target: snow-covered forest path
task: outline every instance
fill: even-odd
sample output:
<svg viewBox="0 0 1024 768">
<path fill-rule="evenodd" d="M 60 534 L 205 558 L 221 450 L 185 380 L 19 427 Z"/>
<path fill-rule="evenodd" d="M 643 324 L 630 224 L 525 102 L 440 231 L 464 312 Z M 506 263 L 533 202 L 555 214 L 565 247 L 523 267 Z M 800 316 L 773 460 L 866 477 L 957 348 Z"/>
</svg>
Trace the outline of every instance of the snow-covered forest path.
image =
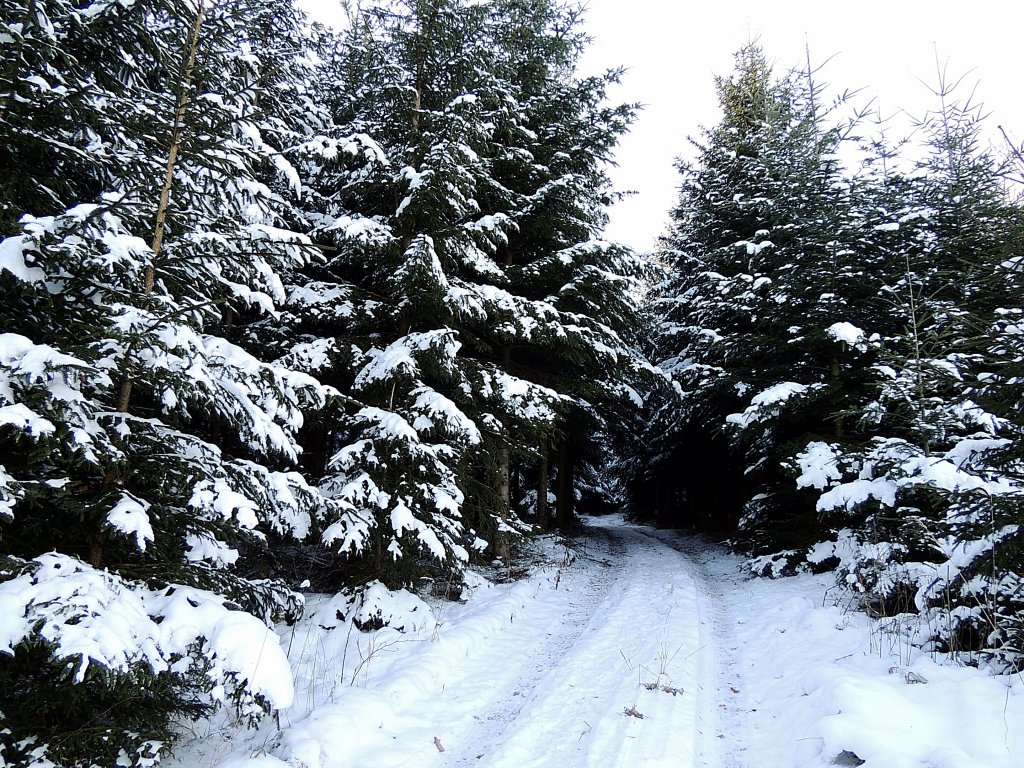
<svg viewBox="0 0 1024 768">
<path fill-rule="evenodd" d="M 723 625 L 716 622 L 708 585 L 699 569 L 686 555 L 636 528 L 619 525 L 616 519 L 596 523 L 577 543 L 583 560 L 560 583 L 562 611 L 524 637 L 508 636 L 486 648 L 467 668 L 482 664 L 478 673 L 469 669 L 464 687 L 450 692 L 441 704 L 451 718 L 446 726 L 450 764 L 491 768 L 534 768 L 574 766 L 722 766 L 723 736 L 719 730 L 719 648 Z"/>
<path fill-rule="evenodd" d="M 287 734 L 292 754 L 315 766 L 478 766 L 484 768 L 646 767 L 733 766 L 718 719 L 728 699 L 719 666 L 729 645 L 710 586 L 695 559 L 656 537 L 654 530 L 631 527 L 614 517 L 594 520 L 571 545 L 575 556 L 524 595 L 528 582 L 476 596 L 448 629 L 444 614 L 433 641 L 411 650 L 400 669 L 376 671 L 374 653 L 385 656 L 388 648 L 360 650 L 367 660 L 362 690 L 345 692 L 346 704 L 316 708 Z M 358 733 L 347 745 L 324 737 L 324 733 Z M 304 746 L 314 744 L 317 754 L 305 754 Z"/>
<path fill-rule="evenodd" d="M 505 768 L 623 767 L 738 768 L 721 726 L 729 716 L 729 680 L 722 674 L 732 643 L 712 586 L 692 553 L 681 551 L 687 539 L 631 526 L 617 516 L 595 519 L 565 548 L 552 545 L 547 557 L 555 562 L 530 578 L 510 584 L 478 584 L 469 602 L 436 605 L 428 623 L 404 634 L 347 632 L 314 618 L 291 639 L 298 703 L 280 715 L 280 729 L 266 727 L 254 738 L 218 722 L 199 729 L 192 744 L 179 751 L 175 766 L 295 765 L 322 768 L 454 767 Z M 320 607 L 321 618 L 334 611 Z"/>
<path fill-rule="evenodd" d="M 200 723 L 177 751 L 168 768 L 781 768 L 826 768 L 863 763 L 864 768 L 1016 768 L 1024 751 L 1024 732 L 1011 724 L 1024 722 L 1024 680 L 989 677 L 979 670 L 943 664 L 844 605 L 832 577 L 806 574 L 786 580 L 747 579 L 742 560 L 701 539 L 624 523 L 620 517 L 590 518 L 583 533 L 564 547 L 549 537 L 536 543 L 539 559 L 528 578 L 496 584 L 470 573 L 467 601 L 427 604 L 402 592 L 386 599 L 396 627 L 367 633 L 356 631 L 339 614 L 350 610 L 339 597 L 313 600 L 306 618 L 284 636 L 296 673 L 296 704 L 251 732 L 221 718 Z"/>
</svg>

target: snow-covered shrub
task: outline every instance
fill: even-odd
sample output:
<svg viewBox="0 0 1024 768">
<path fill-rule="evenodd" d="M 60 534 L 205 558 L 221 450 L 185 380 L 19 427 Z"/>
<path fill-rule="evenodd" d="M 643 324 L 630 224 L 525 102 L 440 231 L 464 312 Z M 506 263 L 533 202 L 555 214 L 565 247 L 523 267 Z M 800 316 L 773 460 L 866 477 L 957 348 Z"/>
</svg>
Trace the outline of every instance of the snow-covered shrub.
<svg viewBox="0 0 1024 768">
<path fill-rule="evenodd" d="M 1021 587 L 1024 494 L 1005 466 L 992 461 L 1010 441 L 982 434 L 956 441 L 947 452 L 932 455 L 905 440 L 877 438 L 863 454 L 845 454 L 834 445 L 812 444 L 797 458 L 801 471 L 797 484 L 821 490 L 817 509 L 837 523 L 852 526 L 838 530 L 834 541 L 820 543 L 804 554 L 809 567 L 833 567 L 864 609 L 876 616 L 914 614 L 915 642 L 928 649 L 949 653 L 971 662 L 988 659 L 1001 671 L 1018 668 L 1022 664 L 1019 613 L 1024 603 Z"/>
<path fill-rule="evenodd" d="M 212 592 L 176 585 L 153 589 L 96 569 L 72 557 L 52 553 L 28 562 L 7 557 L 0 584 L 0 681 L 5 692 L 2 723 L 9 735 L 8 749 L 28 738 L 58 765 L 115 764 L 122 750 L 157 753 L 174 740 L 168 719 L 198 716 L 218 704 L 231 703 L 242 717 L 253 718 L 270 709 L 290 706 L 293 693 L 290 667 L 274 632 L 263 622 Z"/>
</svg>

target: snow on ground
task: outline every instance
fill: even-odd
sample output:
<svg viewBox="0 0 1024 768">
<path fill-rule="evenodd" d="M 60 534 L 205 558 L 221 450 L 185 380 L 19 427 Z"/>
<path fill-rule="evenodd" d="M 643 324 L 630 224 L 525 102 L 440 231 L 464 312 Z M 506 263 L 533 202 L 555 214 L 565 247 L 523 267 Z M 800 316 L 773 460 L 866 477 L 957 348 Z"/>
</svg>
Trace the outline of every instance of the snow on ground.
<svg viewBox="0 0 1024 768">
<path fill-rule="evenodd" d="M 882 633 L 863 615 L 840 608 L 828 577 L 806 575 L 780 580 L 747 580 L 740 561 L 701 539 L 626 524 L 618 517 L 590 519 L 586 533 L 565 547 L 545 538 L 536 549 L 546 561 L 524 580 L 496 584 L 474 574 L 466 603 L 426 603 L 407 596 L 396 615 L 405 632 L 389 628 L 363 634 L 337 616 L 352 613 L 338 598 L 311 601 L 309 617 L 294 628 L 282 628 L 296 672 L 295 704 L 252 732 L 222 718 L 196 724 L 170 764 L 176 768 L 359 768 L 474 766 L 485 768 L 812 768 L 863 763 L 866 768 L 1014 768 L 1024 763 L 1024 683 L 1018 678 L 992 678 L 976 670 L 946 665 Z"/>
<path fill-rule="evenodd" d="M 876 621 L 836 604 L 846 602 L 829 575 L 805 575 L 775 580 L 742 578 L 739 560 L 677 534 L 649 531 L 691 558 L 715 605 L 721 674 L 719 693 L 731 753 L 721 767 L 806 768 L 834 765 L 861 765 L 865 768 L 1020 768 L 1024 763 L 1024 680 L 1018 677 L 994 677 L 976 669 L 952 665 L 914 648 L 903 639 L 880 632 Z"/>
</svg>

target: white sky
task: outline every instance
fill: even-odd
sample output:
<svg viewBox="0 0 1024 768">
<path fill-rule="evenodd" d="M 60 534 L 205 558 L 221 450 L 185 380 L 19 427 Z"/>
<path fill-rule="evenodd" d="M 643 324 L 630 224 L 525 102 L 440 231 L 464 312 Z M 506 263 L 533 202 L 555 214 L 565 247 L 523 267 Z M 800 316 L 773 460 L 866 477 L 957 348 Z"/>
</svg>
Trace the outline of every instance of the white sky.
<svg viewBox="0 0 1024 768">
<path fill-rule="evenodd" d="M 1019 144 L 1024 138 L 1024 100 L 1022 40 L 1024 33 L 1024 3 L 1019 0 L 862 0 L 848 3 L 818 0 L 589 0 L 586 25 L 595 42 L 582 63 L 583 75 L 621 64 L 630 68 L 621 87 L 611 96 L 618 101 L 639 101 L 646 105 L 631 133 L 622 142 L 612 176 L 618 188 L 638 192 L 614 207 L 607 235 L 640 249 L 650 248 L 662 230 L 679 181 L 672 160 L 691 151 L 686 136 L 697 134 L 701 125 L 714 125 L 719 115 L 712 76 L 732 71 L 732 53 L 750 39 L 757 37 L 780 72 L 803 63 L 807 44 L 816 65 L 833 56 L 819 77 L 836 91 L 862 89 L 859 101 L 875 97 L 884 114 L 903 108 L 917 117 L 934 105 L 926 86 L 936 82 L 936 50 L 954 77 L 969 73 L 964 81 L 964 96 L 977 83 L 977 96 L 991 114 L 990 127 L 994 135 L 1000 123 Z M 337 0 L 299 0 L 316 17 L 329 20 Z"/>
</svg>

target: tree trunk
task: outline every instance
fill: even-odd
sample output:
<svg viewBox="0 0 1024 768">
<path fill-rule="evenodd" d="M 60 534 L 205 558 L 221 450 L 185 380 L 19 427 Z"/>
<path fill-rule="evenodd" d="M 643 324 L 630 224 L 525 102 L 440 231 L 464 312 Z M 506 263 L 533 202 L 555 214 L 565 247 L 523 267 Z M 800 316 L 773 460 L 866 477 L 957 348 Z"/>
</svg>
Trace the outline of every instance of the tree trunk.
<svg viewBox="0 0 1024 768">
<path fill-rule="evenodd" d="M 155 280 L 155 263 L 161 251 L 174 173 L 184 132 L 184 121 L 190 98 L 190 94 L 197 52 L 205 10 L 205 0 L 198 0 L 196 14 L 192 28 L 180 84 L 163 184 L 159 200 L 151 246 L 153 253 L 153 260 L 147 268 L 145 274 L 144 291 L 147 295 L 152 292 Z"/>
<path fill-rule="evenodd" d="M 574 462 L 571 449 L 567 440 L 563 440 L 559 446 L 557 454 L 558 467 L 557 486 L 556 521 L 556 527 L 561 530 L 567 530 L 574 521 L 574 480 L 573 476 Z"/>
<path fill-rule="evenodd" d="M 416 48 L 416 55 L 413 107 L 410 121 L 413 143 L 415 144 L 420 132 L 420 117 L 422 109 L 422 95 L 426 86 L 425 82 L 426 72 L 426 51 L 432 44 L 439 6 L 432 5 L 425 23 L 421 23 Z"/>
<path fill-rule="evenodd" d="M 151 260 L 144 270 L 143 283 L 143 296 L 149 296 L 155 287 L 155 266 L 161 252 L 175 168 L 177 163 L 184 131 L 184 121 L 190 98 L 192 80 L 205 9 L 205 0 L 198 0 L 181 77 L 164 176 L 154 223 L 154 229 L 151 241 Z M 133 379 L 127 374 L 122 381 L 117 406 L 117 411 L 126 412 L 129 406 L 133 387 Z"/>
<path fill-rule="evenodd" d="M 838 386 L 841 374 L 840 361 L 838 357 L 834 356 L 831 361 L 831 376 L 834 383 Z M 844 424 L 842 415 L 836 415 L 834 425 L 834 435 L 837 439 L 844 437 Z"/>
<path fill-rule="evenodd" d="M 374 563 L 375 579 L 384 581 L 383 556 L 383 535 L 379 530 L 375 532 L 374 539 L 375 544 L 374 549 Z"/>
<path fill-rule="evenodd" d="M 411 322 L 404 316 L 400 319 L 397 339 L 401 338 L 409 334 L 411 330 Z M 393 410 L 396 391 L 397 379 L 393 379 L 392 382 L 389 394 L 388 405 L 388 410 Z"/>
<path fill-rule="evenodd" d="M 498 450 L 498 474 L 497 489 L 499 510 L 502 520 L 506 518 L 511 507 L 511 464 L 510 449 L 507 442 L 501 445 Z M 507 371 L 511 361 L 512 345 L 504 345 L 501 350 L 501 367 Z"/>
<path fill-rule="evenodd" d="M 88 538 L 89 550 L 89 564 L 98 570 L 102 568 L 104 551 L 104 536 L 102 528 L 102 521 L 98 521 L 93 531 L 91 531 Z"/>
<path fill-rule="evenodd" d="M 498 479 L 497 490 L 499 509 L 499 513 L 503 520 L 507 518 L 511 505 L 510 459 L 510 451 L 508 446 L 503 444 L 498 450 Z"/>
<path fill-rule="evenodd" d="M 184 61 L 177 99 L 162 187 L 159 197 L 151 243 L 151 260 L 144 270 L 142 294 L 147 297 L 153 292 L 155 284 L 155 265 L 161 250 L 174 175 L 184 131 L 184 121 L 190 98 L 192 80 L 205 9 L 205 0 L 198 0 L 189 40 L 184 56 Z M 102 567 L 104 552 L 104 521 L 99 520 L 89 538 L 89 563 L 96 568 Z M 116 407 L 117 412 L 127 413 L 130 405 L 133 387 L 133 381 L 130 370 L 126 370 L 120 386 Z M 111 469 L 105 473 L 104 485 L 120 485 L 121 479 L 116 471 Z"/>
<path fill-rule="evenodd" d="M 548 510 L 548 447 L 548 441 L 544 440 L 541 444 L 539 455 L 536 512 L 538 523 L 545 531 L 552 528 Z"/>
</svg>

